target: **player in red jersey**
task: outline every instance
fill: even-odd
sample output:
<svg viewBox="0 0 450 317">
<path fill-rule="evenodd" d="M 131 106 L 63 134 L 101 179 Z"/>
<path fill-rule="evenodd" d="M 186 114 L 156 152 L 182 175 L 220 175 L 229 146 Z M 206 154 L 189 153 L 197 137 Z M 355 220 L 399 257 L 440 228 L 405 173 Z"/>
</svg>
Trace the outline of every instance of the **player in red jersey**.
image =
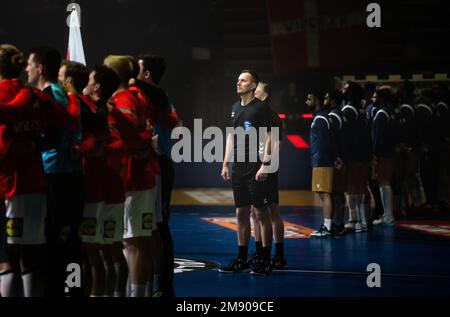
<svg viewBox="0 0 450 317">
<path fill-rule="evenodd" d="M 40 136 L 47 132 L 50 125 L 57 125 L 61 128 L 71 129 L 71 115 L 38 90 L 24 89 L 18 79 L 21 71 L 26 63 L 21 52 L 12 45 L 0 45 L 0 52 L 0 161 L 0 195 L 5 198 L 7 225 L 7 237 L 8 247 L 7 262 L 2 269 L 2 280 L 1 290 L 2 296 L 20 296 L 23 292 L 25 296 L 44 296 L 44 247 L 46 240 L 44 229 L 46 213 L 46 184 L 40 152 L 46 149 L 47 144 Z M 69 98 L 72 108 L 78 105 L 72 94 Z"/>
<path fill-rule="evenodd" d="M 125 144 L 126 151 L 125 178 L 126 194 L 124 224 L 124 243 L 129 259 L 129 265 L 131 281 L 131 297 L 141 297 L 145 295 L 146 282 L 153 278 L 151 254 L 149 248 L 152 231 L 155 225 L 153 219 L 154 215 L 156 191 L 156 182 L 151 164 L 151 132 L 143 115 L 145 108 L 133 92 L 128 89 L 128 84 L 133 75 L 133 64 L 127 56 L 108 56 L 105 60 L 105 64 L 116 72 L 120 79 L 119 89 L 113 94 L 110 115 L 115 120 L 118 131 Z"/>
</svg>

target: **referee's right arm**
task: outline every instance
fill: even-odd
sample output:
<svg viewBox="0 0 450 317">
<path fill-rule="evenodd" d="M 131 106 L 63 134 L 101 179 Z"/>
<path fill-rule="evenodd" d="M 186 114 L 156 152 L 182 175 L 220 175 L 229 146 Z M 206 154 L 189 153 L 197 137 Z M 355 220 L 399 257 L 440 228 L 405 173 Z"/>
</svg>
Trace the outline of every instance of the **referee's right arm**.
<svg viewBox="0 0 450 317">
<path fill-rule="evenodd" d="M 230 162 L 232 154 L 233 146 L 233 137 L 231 133 L 229 133 L 227 137 L 225 153 L 221 175 L 224 180 L 227 181 L 231 178 L 229 178 L 229 174 L 228 163 Z"/>
</svg>

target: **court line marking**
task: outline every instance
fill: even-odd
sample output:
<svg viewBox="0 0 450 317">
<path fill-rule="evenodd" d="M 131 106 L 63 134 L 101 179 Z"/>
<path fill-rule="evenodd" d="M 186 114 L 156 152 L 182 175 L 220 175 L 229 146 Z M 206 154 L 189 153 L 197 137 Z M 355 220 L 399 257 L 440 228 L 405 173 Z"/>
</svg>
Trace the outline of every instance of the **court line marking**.
<svg viewBox="0 0 450 317">
<path fill-rule="evenodd" d="M 344 271 L 310 270 L 306 270 L 284 269 L 282 270 L 273 270 L 273 272 L 298 273 L 322 274 L 351 275 L 361 275 L 366 276 L 373 272 L 360 272 Z M 450 279 L 450 276 L 440 275 L 428 275 L 412 274 L 390 273 L 380 273 L 381 276 L 399 277 L 412 278 L 427 278 L 438 279 L 436 278 L 443 279 Z M 212 269 L 217 271 L 219 269 Z"/>
</svg>

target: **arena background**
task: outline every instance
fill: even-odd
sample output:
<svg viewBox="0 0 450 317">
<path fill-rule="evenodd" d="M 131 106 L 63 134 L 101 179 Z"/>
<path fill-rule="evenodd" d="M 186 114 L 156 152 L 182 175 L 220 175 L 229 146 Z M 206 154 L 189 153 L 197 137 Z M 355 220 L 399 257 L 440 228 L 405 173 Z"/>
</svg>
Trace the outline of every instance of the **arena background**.
<svg viewBox="0 0 450 317">
<path fill-rule="evenodd" d="M 107 54 L 126 54 L 137 55 L 142 52 L 162 54 L 168 61 L 167 73 L 162 82 L 185 125 L 193 129 L 193 118 L 202 118 L 204 126 L 214 125 L 222 128 L 226 126 L 230 106 L 236 100 L 235 85 L 237 74 L 242 68 L 254 68 L 273 88 L 273 109 L 286 116 L 287 137 L 283 144 L 281 157 L 280 184 L 282 188 L 309 188 L 310 166 L 307 144 L 310 119 L 305 114 L 304 98 L 308 90 L 323 91 L 339 84 L 345 76 L 376 81 L 388 81 L 394 85 L 403 78 L 409 78 L 425 86 L 430 78 L 447 79 L 450 61 L 450 52 L 446 43 L 450 28 L 443 2 L 435 0 L 412 0 L 378 1 L 382 9 L 382 28 L 369 29 L 365 24 L 367 1 L 254 0 L 176 1 L 103 0 L 97 1 L 77 0 L 81 7 L 81 27 L 87 63 L 90 67 L 100 62 Z M 70 1 L 44 0 L 3 1 L 0 13 L 0 43 L 13 43 L 26 51 L 36 45 L 46 44 L 57 47 L 63 53 L 67 49 L 66 6 Z M 192 163 L 176 163 L 176 187 L 220 187 L 229 186 L 220 179 L 220 164 Z"/>
</svg>

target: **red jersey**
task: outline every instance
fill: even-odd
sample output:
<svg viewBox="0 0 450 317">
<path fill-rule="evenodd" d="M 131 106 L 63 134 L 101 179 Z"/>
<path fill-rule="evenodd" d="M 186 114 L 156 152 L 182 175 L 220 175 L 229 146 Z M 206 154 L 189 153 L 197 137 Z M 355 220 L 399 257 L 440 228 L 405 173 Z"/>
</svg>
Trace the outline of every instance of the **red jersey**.
<svg viewBox="0 0 450 317">
<path fill-rule="evenodd" d="M 0 124 L 0 196 L 6 198 L 10 198 L 16 195 L 34 193 L 45 193 L 45 180 L 41 157 L 38 147 L 37 141 L 40 134 L 46 127 L 46 120 L 43 109 L 43 103 L 36 98 L 32 98 L 31 92 L 27 88 L 28 94 L 21 94 L 22 84 L 17 80 L 4 80 L 0 82 L 0 108 L 2 111 L 2 117 L 6 120 Z M 18 97 L 23 99 L 18 103 L 14 103 Z"/>
<path fill-rule="evenodd" d="M 80 146 L 80 153 L 83 159 L 83 171 L 85 183 L 85 203 L 93 203 L 105 201 L 105 190 L 106 186 L 105 182 L 106 164 L 106 156 L 104 152 L 104 144 L 106 135 L 106 131 L 101 131 L 103 130 L 97 126 L 104 124 L 99 121 L 103 119 L 106 121 L 106 117 L 97 119 L 96 117 L 100 116 L 98 107 L 88 96 L 79 96 L 82 101 L 80 105 L 83 113 L 86 113 L 85 118 L 91 118 L 88 120 L 82 121 L 83 129 L 83 137 Z"/>
<path fill-rule="evenodd" d="M 151 126 L 147 125 L 146 110 L 147 112 L 145 101 L 139 98 L 136 94 L 129 90 L 124 90 L 117 93 L 113 96 L 115 106 L 111 114 L 117 124 L 118 131 L 124 141 L 127 154 L 126 173 L 125 182 L 127 191 L 138 191 L 152 188 L 156 185 L 156 181 L 154 171 L 152 167 L 152 135 Z"/>
<path fill-rule="evenodd" d="M 44 93 L 36 89 L 23 88 L 19 80 L 18 79 L 0 81 L 0 196 L 8 198 L 21 194 L 38 193 L 45 194 L 45 181 L 41 153 L 41 135 L 46 132 L 50 124 L 54 124 L 58 126 L 69 130 L 73 128 L 73 120 L 79 113 L 79 106 L 75 96 L 69 96 L 69 104 L 67 110 L 52 100 Z"/>
</svg>

